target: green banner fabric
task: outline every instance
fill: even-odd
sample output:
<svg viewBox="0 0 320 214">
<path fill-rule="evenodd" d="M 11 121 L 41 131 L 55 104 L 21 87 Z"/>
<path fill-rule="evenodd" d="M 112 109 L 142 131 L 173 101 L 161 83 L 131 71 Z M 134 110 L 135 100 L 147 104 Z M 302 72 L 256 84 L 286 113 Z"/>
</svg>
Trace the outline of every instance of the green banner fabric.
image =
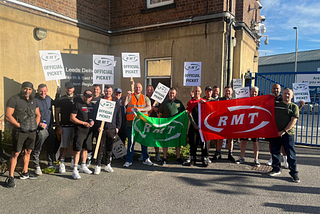
<svg viewBox="0 0 320 214">
<path fill-rule="evenodd" d="M 132 131 L 132 135 L 134 142 L 138 142 L 142 145 L 149 147 L 178 147 L 186 145 L 186 137 L 189 121 L 187 113 L 185 111 L 174 117 L 166 118 L 157 118 L 144 116 L 141 112 L 137 112 L 137 114 L 133 122 Z"/>
</svg>

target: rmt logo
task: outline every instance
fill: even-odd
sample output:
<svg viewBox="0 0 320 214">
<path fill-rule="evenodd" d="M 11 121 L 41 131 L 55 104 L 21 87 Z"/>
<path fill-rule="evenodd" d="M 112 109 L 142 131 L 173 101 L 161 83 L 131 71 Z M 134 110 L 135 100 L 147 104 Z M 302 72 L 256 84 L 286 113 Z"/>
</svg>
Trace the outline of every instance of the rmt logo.
<svg viewBox="0 0 320 214">
<path fill-rule="evenodd" d="M 111 109 L 114 108 L 114 104 L 107 102 L 100 102 L 100 106 L 103 108 Z"/>
<path fill-rule="evenodd" d="M 292 88 L 295 90 L 300 90 L 298 91 L 304 90 L 302 91 L 308 90 L 308 86 L 305 84 L 297 84 Z"/>
<path fill-rule="evenodd" d="M 215 111 L 211 113 L 205 118 L 204 123 L 205 127 L 212 131 L 217 133 L 221 133 L 221 135 L 225 135 L 230 134 L 230 132 L 239 134 L 244 133 L 250 133 L 265 127 L 270 123 L 269 119 L 272 114 L 268 109 L 258 106 L 233 106 L 226 109 L 228 110 L 224 114 L 220 115 Z"/>
<path fill-rule="evenodd" d="M 131 54 L 123 56 L 123 60 L 127 62 L 137 62 L 138 61 L 138 57 L 135 55 L 129 55 Z"/>
<path fill-rule="evenodd" d="M 236 95 L 239 96 L 244 96 L 249 94 L 249 90 L 245 88 L 240 88 L 242 89 L 236 90 Z"/>
<path fill-rule="evenodd" d="M 101 66 L 108 67 L 113 65 L 113 60 L 108 58 L 102 57 L 98 57 L 100 58 L 96 58 L 94 61 L 95 64 L 99 66 Z"/>
<path fill-rule="evenodd" d="M 59 60 L 60 60 L 60 55 L 56 53 L 46 53 L 42 55 L 41 58 L 43 60 L 49 62 L 55 62 Z"/>
<path fill-rule="evenodd" d="M 200 69 L 200 65 L 198 64 L 189 64 L 191 65 L 187 65 L 185 66 L 185 70 L 190 71 L 199 71 Z"/>
</svg>

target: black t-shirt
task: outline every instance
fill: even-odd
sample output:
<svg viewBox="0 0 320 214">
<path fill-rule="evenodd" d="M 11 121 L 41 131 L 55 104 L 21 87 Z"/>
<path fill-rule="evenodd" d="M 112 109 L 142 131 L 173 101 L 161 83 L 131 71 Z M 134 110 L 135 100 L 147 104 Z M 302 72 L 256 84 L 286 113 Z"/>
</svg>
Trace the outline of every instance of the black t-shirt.
<svg viewBox="0 0 320 214">
<path fill-rule="evenodd" d="M 71 113 L 76 114 L 77 114 L 76 118 L 82 121 L 89 122 L 90 119 L 94 120 L 94 112 L 91 103 L 88 104 L 83 101 L 84 100 L 80 100 L 75 103 L 71 112 Z M 84 127 L 86 126 L 82 126 L 80 127 Z"/>
<path fill-rule="evenodd" d="M 74 105 L 76 101 L 77 102 L 81 101 L 81 98 L 76 96 L 70 97 L 69 97 L 65 95 L 56 100 L 55 107 L 57 108 L 61 108 L 60 112 L 61 118 L 60 125 L 64 126 L 65 125 L 75 125 L 71 122 L 70 121 L 70 115 Z"/>
</svg>

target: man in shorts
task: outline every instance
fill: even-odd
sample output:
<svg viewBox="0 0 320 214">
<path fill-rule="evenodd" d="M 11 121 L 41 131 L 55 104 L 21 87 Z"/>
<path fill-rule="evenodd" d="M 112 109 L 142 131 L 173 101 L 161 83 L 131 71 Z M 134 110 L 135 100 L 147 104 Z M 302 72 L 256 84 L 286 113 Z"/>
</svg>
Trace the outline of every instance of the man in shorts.
<svg viewBox="0 0 320 214">
<path fill-rule="evenodd" d="M 18 157 L 21 151 L 24 150 L 23 167 L 20 179 L 25 179 L 29 178 L 28 165 L 29 165 L 30 155 L 35 145 L 36 135 L 36 131 L 41 118 L 38 103 L 31 94 L 33 90 L 33 84 L 30 82 L 24 82 L 21 88 L 21 92 L 18 94 L 13 96 L 8 100 L 6 110 L 6 119 L 13 127 L 12 131 L 13 149 L 12 154 L 10 160 L 9 175 L 6 181 L 7 187 L 11 188 L 15 187 L 14 177 L 14 173 L 17 162 Z"/>
</svg>

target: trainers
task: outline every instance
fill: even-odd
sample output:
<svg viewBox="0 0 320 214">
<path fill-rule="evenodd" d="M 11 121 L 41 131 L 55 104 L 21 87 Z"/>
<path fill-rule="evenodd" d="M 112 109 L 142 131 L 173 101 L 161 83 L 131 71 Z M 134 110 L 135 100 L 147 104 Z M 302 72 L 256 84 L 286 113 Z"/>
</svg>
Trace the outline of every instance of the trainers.
<svg viewBox="0 0 320 214">
<path fill-rule="evenodd" d="M 112 168 L 110 163 L 106 165 L 104 169 L 106 169 L 104 170 L 110 173 L 114 172 L 113 168 Z"/>
<path fill-rule="evenodd" d="M 185 163 L 190 163 L 192 158 L 192 156 L 188 156 L 186 160 L 185 159 Z"/>
<path fill-rule="evenodd" d="M 277 171 L 273 170 L 267 173 L 269 174 L 267 175 L 272 176 L 276 176 L 281 174 L 281 171 Z"/>
<path fill-rule="evenodd" d="M 9 188 L 13 188 L 16 187 L 14 180 L 14 177 L 7 177 L 6 181 L 4 182 L 6 182 L 6 186 Z"/>
<path fill-rule="evenodd" d="M 89 168 L 91 164 L 91 158 L 87 158 L 86 162 L 86 166 Z"/>
<path fill-rule="evenodd" d="M 138 159 L 139 161 L 143 161 L 143 156 L 142 153 Z"/>
<path fill-rule="evenodd" d="M 233 161 L 231 162 L 235 162 L 235 160 L 232 154 L 229 154 L 228 156 L 228 160 Z"/>
<path fill-rule="evenodd" d="M 202 165 L 205 167 L 208 167 L 209 165 L 209 163 L 206 157 L 204 157 L 202 161 Z"/>
<path fill-rule="evenodd" d="M 187 166 L 194 166 L 196 162 L 194 159 L 191 159 L 190 162 L 186 162 L 182 165 Z"/>
<path fill-rule="evenodd" d="M 255 161 L 254 159 L 254 164 L 256 167 L 260 167 L 261 165 L 258 159 L 256 159 Z"/>
<path fill-rule="evenodd" d="M 92 174 L 92 171 L 89 169 L 88 168 L 85 164 L 83 167 L 82 165 L 79 171 L 84 173 L 87 174 Z"/>
<path fill-rule="evenodd" d="M 167 161 L 164 157 L 161 162 L 161 165 L 164 166 L 165 166 Z"/>
<path fill-rule="evenodd" d="M 132 163 L 130 162 L 124 162 L 126 163 L 122 166 L 127 168 L 132 165 Z"/>
<path fill-rule="evenodd" d="M 284 164 L 283 162 L 284 168 L 288 169 L 289 167 L 289 165 L 287 161 L 287 156 L 283 156 Z"/>
<path fill-rule="evenodd" d="M 272 159 L 271 157 L 267 163 L 268 166 L 271 166 L 272 164 Z"/>
<path fill-rule="evenodd" d="M 70 168 L 73 169 L 74 167 L 74 158 L 72 158 L 71 161 Z"/>
<path fill-rule="evenodd" d="M 298 176 L 297 175 L 293 175 L 292 178 L 293 182 L 300 183 L 300 180 Z"/>
<path fill-rule="evenodd" d="M 183 160 L 181 158 L 177 158 L 176 161 L 178 164 L 183 164 Z"/>
<path fill-rule="evenodd" d="M 148 160 L 147 158 L 144 162 L 143 160 L 143 164 L 150 166 L 154 165 L 153 164 L 150 159 L 149 157 Z"/>
<path fill-rule="evenodd" d="M 156 153 L 155 160 L 158 162 L 162 161 L 162 160 L 159 153 L 157 155 Z"/>
<path fill-rule="evenodd" d="M 78 170 L 73 170 L 73 171 L 72 175 L 73 179 L 77 180 L 81 178 L 81 177 Z"/>
<path fill-rule="evenodd" d="M 236 164 L 241 164 L 245 163 L 245 159 L 241 157 L 236 161 Z"/>
<path fill-rule="evenodd" d="M 37 175 L 42 175 L 42 171 L 40 167 L 41 166 L 39 166 L 35 168 L 35 172 L 33 172 Z"/>
<path fill-rule="evenodd" d="M 214 160 L 220 160 L 221 158 L 221 152 L 216 151 L 213 157 Z"/>
<path fill-rule="evenodd" d="M 66 171 L 65 167 L 65 163 L 63 162 L 61 162 L 59 166 L 59 173 L 65 173 Z"/>
<path fill-rule="evenodd" d="M 212 162 L 209 157 L 206 157 L 206 158 L 208 162 L 208 163 L 212 163 Z"/>
<path fill-rule="evenodd" d="M 95 176 L 96 175 L 100 174 L 101 170 L 101 166 L 96 166 L 94 172 Z"/>
<path fill-rule="evenodd" d="M 21 172 L 20 179 L 25 180 L 23 179 L 28 179 L 29 177 L 29 172 L 25 172 L 27 173 L 22 173 Z"/>
</svg>

